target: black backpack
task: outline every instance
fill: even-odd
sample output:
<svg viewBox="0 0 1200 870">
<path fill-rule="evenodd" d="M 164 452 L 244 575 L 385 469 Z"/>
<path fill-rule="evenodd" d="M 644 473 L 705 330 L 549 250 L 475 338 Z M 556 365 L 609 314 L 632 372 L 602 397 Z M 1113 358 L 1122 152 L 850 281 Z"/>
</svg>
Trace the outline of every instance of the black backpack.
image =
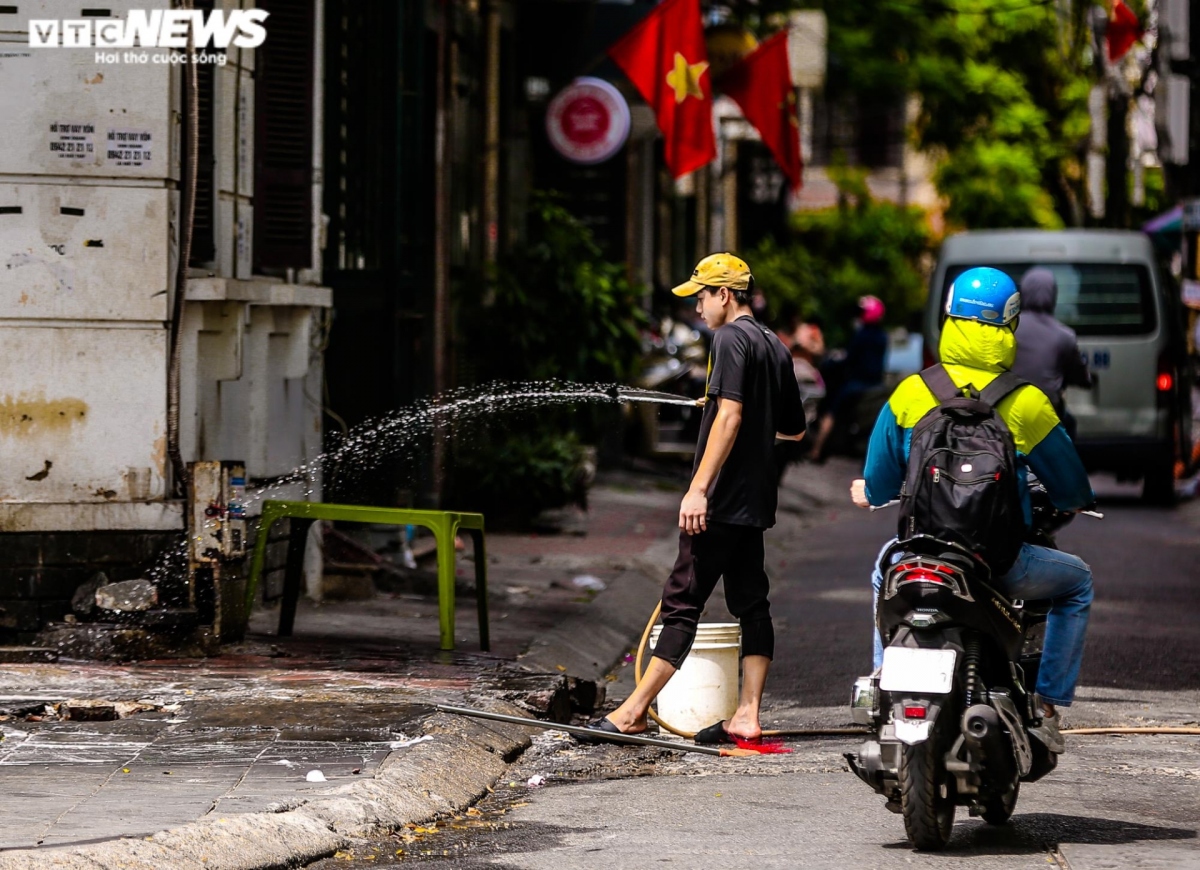
<svg viewBox="0 0 1200 870">
<path fill-rule="evenodd" d="M 906 479 L 901 491 L 899 537 L 903 540 L 922 534 L 956 544 L 981 557 L 996 575 L 1003 574 L 1013 565 L 1022 544 L 1025 528 L 1021 505 L 1016 455 L 1012 433 L 993 407 L 1008 394 L 1027 382 L 1009 371 L 999 375 L 980 393 L 970 387 L 970 399 L 954 383 L 940 363 L 919 373 L 938 403 L 913 428 Z"/>
</svg>

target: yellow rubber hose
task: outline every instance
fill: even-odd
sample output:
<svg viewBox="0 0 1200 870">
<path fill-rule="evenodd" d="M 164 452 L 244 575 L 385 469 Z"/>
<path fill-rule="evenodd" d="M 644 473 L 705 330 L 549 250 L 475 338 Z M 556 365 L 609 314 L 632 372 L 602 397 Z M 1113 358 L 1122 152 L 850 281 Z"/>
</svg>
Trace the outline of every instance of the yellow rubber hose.
<svg viewBox="0 0 1200 870">
<path fill-rule="evenodd" d="M 656 606 L 649 620 L 641 637 L 635 660 L 635 684 L 640 687 L 643 677 L 643 670 L 642 666 L 644 653 L 648 644 L 649 638 L 654 626 L 658 619 L 661 611 L 661 600 Z M 659 717 L 651 705 L 648 709 L 648 714 L 661 728 L 686 739 L 693 739 L 696 732 L 689 732 L 678 729 L 672 726 Z"/>
</svg>

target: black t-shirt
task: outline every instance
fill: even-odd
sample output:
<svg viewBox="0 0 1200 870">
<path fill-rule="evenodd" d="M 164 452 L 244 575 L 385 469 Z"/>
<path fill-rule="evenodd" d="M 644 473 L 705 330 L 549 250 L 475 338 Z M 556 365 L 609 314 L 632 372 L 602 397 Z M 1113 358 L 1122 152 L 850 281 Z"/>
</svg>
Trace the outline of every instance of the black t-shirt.
<svg viewBox="0 0 1200 870">
<path fill-rule="evenodd" d="M 709 492 L 708 520 L 770 529 L 775 523 L 777 488 L 773 452 L 776 432 L 795 436 L 805 431 L 805 417 L 789 351 L 773 333 L 747 315 L 715 330 L 712 342 L 706 404 L 703 412 L 693 474 L 699 467 L 718 408 L 718 396 L 743 403 L 741 423 L 729 455 Z"/>
</svg>

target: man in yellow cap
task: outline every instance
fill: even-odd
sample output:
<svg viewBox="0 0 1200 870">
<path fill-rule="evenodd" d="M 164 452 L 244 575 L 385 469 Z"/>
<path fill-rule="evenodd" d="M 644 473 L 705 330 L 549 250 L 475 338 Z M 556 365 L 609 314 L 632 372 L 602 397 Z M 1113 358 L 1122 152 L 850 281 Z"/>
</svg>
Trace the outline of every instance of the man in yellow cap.
<svg viewBox="0 0 1200 870">
<path fill-rule="evenodd" d="M 716 253 L 702 259 L 689 280 L 672 289 L 676 297 L 696 297 L 697 311 L 714 334 L 709 358 L 709 374 L 691 484 L 681 503 L 679 556 L 662 594 L 662 631 L 642 683 L 617 710 L 589 726 L 605 732 L 637 733 L 646 730 L 648 706 L 686 658 L 694 640 L 699 617 L 719 578 L 724 577 L 727 607 L 739 620 L 742 629 L 743 685 L 736 715 L 698 732 L 696 742 L 731 743 L 737 737 L 754 740 L 760 737 L 759 705 L 775 646 L 764 560 L 764 531 L 775 524 L 777 492 L 773 445 L 777 436 L 799 440 L 805 430 L 805 418 L 789 352 L 775 334 L 755 320 L 751 306 L 755 281 L 746 262 L 729 253 Z"/>
</svg>

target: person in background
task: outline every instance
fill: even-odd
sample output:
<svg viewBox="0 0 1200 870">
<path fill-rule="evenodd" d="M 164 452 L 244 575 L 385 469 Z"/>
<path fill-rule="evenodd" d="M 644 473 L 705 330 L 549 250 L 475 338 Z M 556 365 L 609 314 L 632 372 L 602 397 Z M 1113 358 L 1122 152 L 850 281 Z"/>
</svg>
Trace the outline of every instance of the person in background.
<svg viewBox="0 0 1200 870">
<path fill-rule="evenodd" d="M 810 454 L 813 460 L 819 462 L 824 461 L 826 443 L 836 423 L 851 411 L 862 394 L 883 382 L 884 366 L 888 340 L 882 325 L 885 309 L 884 303 L 876 297 L 868 295 L 858 299 L 858 326 L 850 340 L 844 360 L 833 362 L 826 367 L 827 401 L 821 416 Z"/>
<path fill-rule="evenodd" d="M 804 408 L 807 427 L 816 427 L 820 403 L 825 398 L 826 388 L 819 367 L 826 350 L 819 320 L 814 319 L 797 325 L 789 332 L 779 334 L 781 339 L 791 352 L 793 369 Z M 791 463 L 799 462 L 807 452 L 807 445 L 802 441 L 778 440 L 774 447 L 778 482 L 781 483 L 787 467 Z"/>
<path fill-rule="evenodd" d="M 806 420 L 810 427 L 817 424 L 819 402 L 826 394 L 826 386 L 819 369 L 825 355 L 825 345 L 820 322 L 814 319 L 800 324 L 796 329 L 790 347 L 792 353 L 793 367 L 805 408 Z"/>
<path fill-rule="evenodd" d="M 1075 332 L 1054 317 L 1058 289 L 1054 274 L 1045 267 L 1034 267 L 1025 273 L 1020 284 L 1022 311 L 1016 334 L 1017 349 L 1012 371 L 1022 378 L 1039 387 L 1047 396 L 1071 439 L 1075 438 L 1076 420 L 1066 411 L 1063 393 L 1065 386 L 1091 387 L 1093 381 L 1085 359 L 1080 353 Z"/>
</svg>

